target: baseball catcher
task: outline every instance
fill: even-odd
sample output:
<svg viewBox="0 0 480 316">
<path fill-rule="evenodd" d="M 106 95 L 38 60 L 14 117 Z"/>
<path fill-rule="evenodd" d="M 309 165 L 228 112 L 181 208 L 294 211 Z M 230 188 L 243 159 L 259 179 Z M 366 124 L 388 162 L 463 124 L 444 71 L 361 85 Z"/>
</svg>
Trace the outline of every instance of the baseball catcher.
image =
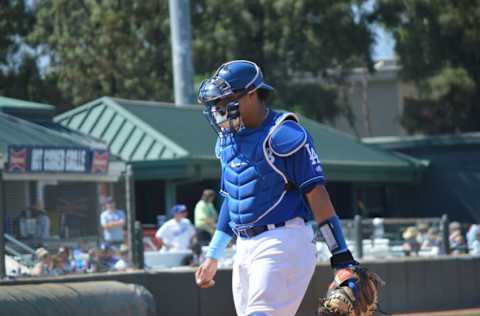
<svg viewBox="0 0 480 316">
<path fill-rule="evenodd" d="M 358 316 L 371 315 L 376 308 L 378 280 L 358 265 L 348 249 L 339 219 L 330 199 L 321 162 L 312 137 L 294 113 L 276 111 L 267 105 L 268 97 L 275 89 L 264 81 L 260 67 L 253 62 L 244 60 L 234 60 L 221 65 L 214 74 L 200 85 L 198 101 L 205 106 L 204 115 L 218 136 L 215 151 L 221 167 L 220 192 L 224 198 L 215 232 L 209 245 L 205 260 L 197 270 L 195 281 L 200 288 L 213 287 L 219 260 L 230 241 L 236 235 L 236 250 L 232 272 L 232 286 L 235 308 L 238 316 L 295 316 L 302 301 L 316 267 L 316 248 L 313 229 L 308 223 L 313 220 L 317 223 L 332 255 L 331 264 L 337 273 L 335 282 L 322 304 L 321 315 Z"/>
</svg>

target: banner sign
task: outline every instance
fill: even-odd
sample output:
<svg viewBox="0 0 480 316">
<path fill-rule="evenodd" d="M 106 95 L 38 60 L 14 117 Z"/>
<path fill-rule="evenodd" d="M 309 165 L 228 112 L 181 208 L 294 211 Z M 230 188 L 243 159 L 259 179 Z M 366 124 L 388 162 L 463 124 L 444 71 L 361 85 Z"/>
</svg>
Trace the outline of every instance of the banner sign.
<svg viewBox="0 0 480 316">
<path fill-rule="evenodd" d="M 44 147 L 20 145 L 8 145 L 8 152 L 6 171 L 12 173 L 107 173 L 108 169 L 109 155 L 108 150 L 95 149 L 76 147 Z"/>
</svg>

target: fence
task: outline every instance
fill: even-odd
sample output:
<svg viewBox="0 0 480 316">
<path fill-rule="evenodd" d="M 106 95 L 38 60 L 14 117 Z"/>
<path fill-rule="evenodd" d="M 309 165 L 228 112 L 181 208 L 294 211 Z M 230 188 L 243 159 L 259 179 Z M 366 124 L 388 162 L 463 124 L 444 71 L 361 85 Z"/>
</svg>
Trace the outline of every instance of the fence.
<svg viewBox="0 0 480 316">
<path fill-rule="evenodd" d="M 465 239 L 465 235 L 467 224 L 462 224 L 455 222 L 450 222 L 447 215 L 437 218 L 382 218 L 364 219 L 358 215 L 352 220 L 342 220 L 342 224 L 347 242 L 350 248 L 358 258 L 382 258 L 412 256 L 431 256 L 468 253 L 468 247 Z M 457 232 L 463 239 L 454 245 L 451 243 L 456 240 L 452 238 L 452 233 Z M 322 238 L 317 229 L 317 241 L 322 242 Z"/>
</svg>

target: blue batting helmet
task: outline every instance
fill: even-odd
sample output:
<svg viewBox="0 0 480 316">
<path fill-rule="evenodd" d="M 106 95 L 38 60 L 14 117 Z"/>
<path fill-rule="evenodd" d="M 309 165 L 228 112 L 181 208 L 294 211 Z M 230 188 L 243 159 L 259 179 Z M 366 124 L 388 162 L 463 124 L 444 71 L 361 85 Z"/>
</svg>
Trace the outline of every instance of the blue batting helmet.
<svg viewBox="0 0 480 316">
<path fill-rule="evenodd" d="M 223 135 L 236 132 L 241 128 L 241 122 L 239 110 L 239 99 L 246 94 L 257 89 L 272 91 L 272 87 L 263 81 L 263 75 L 258 65 L 250 61 L 242 60 L 236 60 L 225 63 L 220 66 L 212 77 L 202 82 L 199 90 L 198 101 L 206 106 L 204 113 L 210 123 L 214 129 L 219 135 Z"/>
</svg>

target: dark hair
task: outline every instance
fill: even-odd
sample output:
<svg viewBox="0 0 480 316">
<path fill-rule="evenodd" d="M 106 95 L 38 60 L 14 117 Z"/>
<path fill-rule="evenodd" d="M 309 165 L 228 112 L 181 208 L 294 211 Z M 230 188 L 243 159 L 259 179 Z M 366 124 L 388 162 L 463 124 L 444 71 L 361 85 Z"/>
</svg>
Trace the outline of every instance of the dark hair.
<svg viewBox="0 0 480 316">
<path fill-rule="evenodd" d="M 256 91 L 259 99 L 264 104 L 271 95 L 271 91 L 264 89 L 259 89 Z"/>
<path fill-rule="evenodd" d="M 209 198 L 212 198 L 216 197 L 216 194 L 214 190 L 210 189 L 205 189 L 202 194 L 202 199 L 205 200 Z"/>
</svg>

